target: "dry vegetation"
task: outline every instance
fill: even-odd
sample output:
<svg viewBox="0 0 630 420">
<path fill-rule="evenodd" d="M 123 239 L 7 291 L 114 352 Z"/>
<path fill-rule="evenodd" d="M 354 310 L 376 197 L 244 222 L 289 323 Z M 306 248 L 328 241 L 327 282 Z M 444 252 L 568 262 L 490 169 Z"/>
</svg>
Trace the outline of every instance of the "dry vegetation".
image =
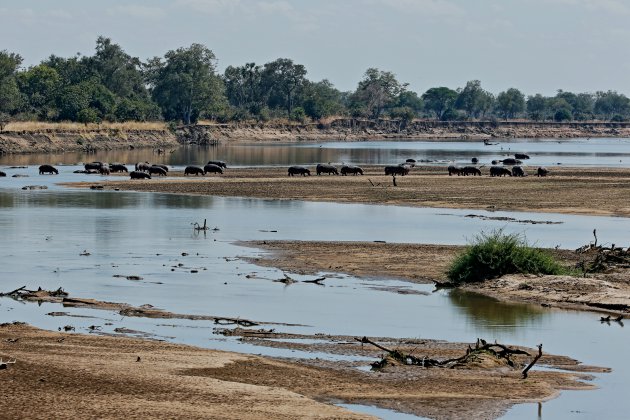
<svg viewBox="0 0 630 420">
<path fill-rule="evenodd" d="M 69 132 L 86 132 L 102 130 L 118 130 L 122 131 L 141 130 L 151 131 L 156 130 L 166 130 L 168 126 L 163 122 L 143 122 L 133 121 L 117 123 L 109 122 L 104 122 L 99 124 L 93 123 L 86 124 L 74 122 L 61 122 L 57 123 L 51 122 L 23 121 L 25 122 L 11 122 L 7 124 L 4 130 L 6 132 L 25 132 L 34 133 L 50 131 Z"/>
</svg>

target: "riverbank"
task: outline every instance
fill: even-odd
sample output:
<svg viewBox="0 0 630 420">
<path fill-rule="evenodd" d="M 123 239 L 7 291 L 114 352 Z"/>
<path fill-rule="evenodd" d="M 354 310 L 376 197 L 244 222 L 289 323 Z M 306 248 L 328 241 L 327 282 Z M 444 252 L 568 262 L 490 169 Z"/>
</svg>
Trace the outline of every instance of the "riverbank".
<svg viewBox="0 0 630 420">
<path fill-rule="evenodd" d="M 290 142 L 396 140 L 479 141 L 497 138 L 547 138 L 630 137 L 630 123 L 585 122 L 560 123 L 517 121 L 505 121 L 485 122 L 476 121 L 444 122 L 429 120 L 419 120 L 403 125 L 398 121 L 390 120 L 373 121 L 341 118 L 319 123 L 303 123 L 283 121 L 219 124 L 203 122 L 193 126 L 182 126 L 171 129 L 163 122 L 140 122 L 89 124 L 67 123 L 15 122 L 8 124 L 0 134 L 0 154 L 34 153 L 91 152 L 102 150 L 132 148 L 172 148 L 181 145 L 210 145 L 226 143 Z"/>
<path fill-rule="evenodd" d="M 250 262 L 264 266 L 275 267 L 291 272 L 309 274 L 324 272 L 340 272 L 365 278 L 376 277 L 389 277 L 417 283 L 442 283 L 447 281 L 445 274 L 449 265 L 466 247 L 460 246 L 371 243 L 359 242 L 330 242 L 270 241 L 243 242 L 243 245 L 270 251 L 260 257 L 248 258 Z M 501 278 L 474 284 L 463 285 L 458 289 L 482 294 L 506 302 L 526 302 L 538 305 L 578 310 L 606 311 L 627 316 L 630 306 L 630 269 L 610 269 L 605 273 L 593 274 L 583 278 L 562 276 L 509 275 Z M 573 268 L 586 257 L 571 250 L 548 249 L 551 253 L 567 267 Z"/>
<path fill-rule="evenodd" d="M 182 172 L 170 171 L 168 177 L 141 181 L 125 178 L 118 181 L 101 181 L 96 176 L 93 183 L 72 183 L 66 185 L 86 188 L 97 184 L 106 189 L 112 189 L 183 194 L 209 195 L 268 199 L 370 204 L 505 211 L 520 211 L 630 217 L 630 169 L 552 167 L 549 176 L 541 178 L 531 175 L 523 178 L 513 177 L 498 178 L 487 176 L 488 168 L 482 168 L 483 176 L 449 176 L 445 167 L 413 167 L 409 175 L 397 177 L 395 187 L 391 176 L 384 176 L 382 166 L 364 167 L 364 176 L 316 176 L 312 167 L 313 176 L 301 177 L 288 177 L 286 168 L 241 168 L 227 169 L 224 175 L 215 175 L 204 177 L 184 177 Z"/>
<path fill-rule="evenodd" d="M 13 361 L 0 370 L 0 392 L 7 403 L 3 408 L 3 415 L 10 418 L 26 417 L 39 418 L 54 412 L 56 418 L 96 417 L 101 418 L 141 417 L 180 418 L 341 418 L 369 418 L 332 405 L 340 402 L 378 406 L 435 418 L 470 417 L 496 418 L 514 403 L 539 402 L 557 396 L 562 389 L 592 389 L 587 372 L 603 372 L 607 369 L 584 366 L 567 357 L 544 354 L 538 364 L 565 370 L 531 370 L 527 380 L 521 379 L 520 367 L 531 360 L 537 350 L 518 348 L 528 352 L 531 356 L 513 355 L 514 369 L 493 356 L 481 356 L 453 369 L 401 366 L 393 362 L 378 372 L 367 372 L 357 369 L 357 362 L 294 361 L 231 353 L 149 340 L 45 331 L 22 324 L 0 324 L 0 358 Z M 396 340 L 377 338 L 382 345 L 395 346 L 402 351 L 434 358 L 460 357 L 469 344 L 427 340 Z M 352 337 L 313 336 L 331 351 L 371 358 L 382 354 L 381 350 L 354 341 Z M 252 341 L 252 336 L 276 346 L 289 337 L 274 334 L 246 333 L 234 331 Z"/>
</svg>

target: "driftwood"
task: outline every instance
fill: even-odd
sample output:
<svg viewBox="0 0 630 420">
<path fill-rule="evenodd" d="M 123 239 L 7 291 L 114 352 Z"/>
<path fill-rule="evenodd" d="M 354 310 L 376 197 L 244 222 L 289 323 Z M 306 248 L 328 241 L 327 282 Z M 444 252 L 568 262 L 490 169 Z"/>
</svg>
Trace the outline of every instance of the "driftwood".
<svg viewBox="0 0 630 420">
<path fill-rule="evenodd" d="M 0 293 L 0 297 L 9 296 L 13 296 L 26 289 L 26 286 L 23 286 L 19 288 L 7 293 Z"/>
<path fill-rule="evenodd" d="M 237 325 L 249 327 L 250 326 L 255 326 L 259 325 L 258 323 L 244 319 L 234 318 L 215 318 L 214 323 L 218 325 Z"/>
<path fill-rule="evenodd" d="M 7 293 L 0 293 L 0 297 L 10 297 L 17 300 L 35 300 L 39 297 L 64 297 L 68 296 L 68 293 L 64 291 L 61 287 L 56 290 L 52 290 L 50 291 L 41 289 L 41 287 L 36 290 L 30 290 L 26 289 L 26 285 Z"/>
<path fill-rule="evenodd" d="M 526 379 L 528 376 L 528 372 L 534 365 L 539 359 L 542 355 L 542 344 L 537 345 L 539 352 L 533 360 L 522 372 L 522 379 Z"/>
<path fill-rule="evenodd" d="M 393 359 L 405 365 L 414 365 L 427 368 L 434 367 L 453 368 L 464 365 L 483 353 L 492 355 L 498 358 L 505 359 L 510 366 L 514 366 L 513 361 L 509 359 L 513 355 L 525 355 L 530 356 L 530 354 L 524 350 L 516 349 L 497 343 L 488 343 L 482 339 L 478 339 L 474 349 L 469 345 L 464 355 L 460 357 L 456 358 L 441 360 L 424 357 L 421 358 L 395 350 L 389 349 L 373 341 L 366 337 L 354 339 L 364 344 L 370 344 L 384 351 Z M 387 357 L 372 364 L 372 369 L 378 369 L 384 367 L 387 363 Z M 531 365 L 524 373 L 537 361 L 540 356 L 538 356 Z M 541 348 L 542 344 L 539 350 L 542 356 Z"/>
<path fill-rule="evenodd" d="M 630 247 L 625 248 L 621 247 L 617 247 L 613 243 L 609 248 L 602 245 L 597 245 L 598 241 L 596 230 L 593 229 L 594 241 L 575 250 L 575 252 L 587 257 L 576 266 L 586 274 L 606 271 L 613 268 L 630 268 Z"/>
<path fill-rule="evenodd" d="M 193 223 L 193 226 L 194 230 L 199 231 L 205 231 L 209 230 L 209 227 L 207 225 L 207 221 L 205 218 L 204 221 L 203 226 L 199 225 L 197 222 Z"/>
</svg>

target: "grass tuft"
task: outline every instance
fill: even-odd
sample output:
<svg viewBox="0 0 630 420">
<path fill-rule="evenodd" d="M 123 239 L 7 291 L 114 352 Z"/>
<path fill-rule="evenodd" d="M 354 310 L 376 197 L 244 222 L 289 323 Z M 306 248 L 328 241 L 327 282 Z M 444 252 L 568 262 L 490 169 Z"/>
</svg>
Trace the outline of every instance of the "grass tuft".
<svg viewBox="0 0 630 420">
<path fill-rule="evenodd" d="M 504 234 L 502 230 L 496 230 L 488 234 L 484 233 L 477 235 L 467 249 L 452 262 L 447 272 L 448 279 L 454 283 L 464 283 L 477 282 L 500 277 L 507 274 L 547 274 L 552 275 L 569 274 L 567 270 L 546 251 L 530 246 L 520 234 Z"/>
</svg>

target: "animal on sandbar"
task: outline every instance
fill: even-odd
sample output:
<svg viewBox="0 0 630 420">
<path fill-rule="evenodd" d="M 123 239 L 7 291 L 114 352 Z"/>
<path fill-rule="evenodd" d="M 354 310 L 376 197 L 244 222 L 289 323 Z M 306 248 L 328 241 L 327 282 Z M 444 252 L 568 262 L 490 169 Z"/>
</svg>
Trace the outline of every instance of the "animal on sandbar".
<svg viewBox="0 0 630 420">
<path fill-rule="evenodd" d="M 222 168 L 217 165 L 213 164 L 206 164 L 204 167 L 204 175 L 208 173 L 216 173 L 223 174 L 223 172 Z"/>
<path fill-rule="evenodd" d="M 506 168 L 498 166 L 492 166 L 490 169 L 490 176 L 493 177 L 512 176 L 512 174 L 510 170 Z"/>
<path fill-rule="evenodd" d="M 460 175 L 462 170 L 461 168 L 454 165 L 449 165 L 447 169 L 448 169 L 449 176 L 451 176 L 454 174 Z"/>
<path fill-rule="evenodd" d="M 155 166 L 151 166 L 148 170 L 149 175 L 167 176 L 167 171 L 161 167 L 157 166 L 153 165 Z"/>
<path fill-rule="evenodd" d="M 537 170 L 536 175 L 539 177 L 545 177 L 547 176 L 549 172 L 547 168 L 541 167 L 540 166 Z"/>
<path fill-rule="evenodd" d="M 224 161 L 216 160 L 211 160 L 206 163 L 208 164 L 212 164 L 218 166 L 222 168 L 227 169 L 227 166 L 225 162 Z"/>
<path fill-rule="evenodd" d="M 130 172 L 130 178 L 133 179 L 151 179 L 151 177 L 148 173 L 140 171 L 134 171 Z"/>
<path fill-rule="evenodd" d="M 343 165 L 340 171 L 342 176 L 343 175 L 351 174 L 356 175 L 363 175 L 363 169 L 357 166 L 347 165 Z"/>
<path fill-rule="evenodd" d="M 481 170 L 473 166 L 466 166 L 462 168 L 461 169 L 461 173 L 465 176 L 469 175 L 476 176 L 480 176 L 482 175 Z"/>
<path fill-rule="evenodd" d="M 110 169 L 110 170 L 112 173 L 121 172 L 128 172 L 128 170 L 126 166 L 122 164 L 114 163 L 109 165 Z"/>
<path fill-rule="evenodd" d="M 385 175 L 390 175 L 394 176 L 397 175 L 404 176 L 408 174 L 409 172 L 409 167 L 405 165 L 398 165 L 394 166 L 386 166 L 384 169 Z"/>
<path fill-rule="evenodd" d="M 135 170 L 138 171 L 148 172 L 149 169 L 152 165 L 148 162 L 137 162 L 135 166 Z"/>
<path fill-rule="evenodd" d="M 317 164 L 316 167 L 316 172 L 318 176 L 322 174 L 322 173 L 326 173 L 330 175 L 334 174 L 335 175 L 339 175 L 339 173 L 336 167 L 332 165 L 328 164 Z"/>
<path fill-rule="evenodd" d="M 517 177 L 523 177 L 527 176 L 526 172 L 524 171 L 523 167 L 519 166 L 516 166 L 512 167 L 512 176 Z"/>
<path fill-rule="evenodd" d="M 198 166 L 187 166 L 184 171 L 184 176 L 190 175 L 194 175 L 196 176 L 201 175 L 205 175 L 203 168 L 202 168 Z"/>
<path fill-rule="evenodd" d="M 309 176 L 311 175 L 310 170 L 304 167 L 300 166 L 292 166 L 288 168 L 288 176 L 302 175 L 303 176 Z"/>
</svg>

